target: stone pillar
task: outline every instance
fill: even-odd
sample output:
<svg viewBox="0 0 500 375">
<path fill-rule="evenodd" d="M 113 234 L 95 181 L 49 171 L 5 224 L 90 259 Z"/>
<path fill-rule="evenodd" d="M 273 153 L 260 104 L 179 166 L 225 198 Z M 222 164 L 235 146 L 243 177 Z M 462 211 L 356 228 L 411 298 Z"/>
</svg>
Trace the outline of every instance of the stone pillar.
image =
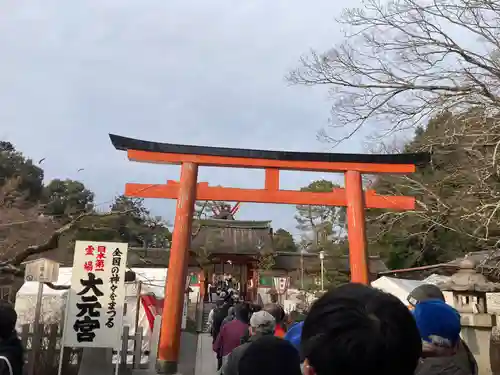
<svg viewBox="0 0 500 375">
<path fill-rule="evenodd" d="M 479 375 L 492 375 L 490 351 L 490 346 L 492 333 L 492 329 L 495 323 L 494 315 L 488 312 L 486 300 L 486 293 L 500 291 L 500 285 L 494 283 L 488 282 L 484 276 L 476 271 L 476 263 L 471 259 L 465 258 L 461 263 L 458 271 L 452 276 L 448 282 L 440 285 L 441 290 L 452 292 L 453 298 L 453 304 L 456 310 L 460 313 L 462 329 L 461 335 L 463 339 L 469 347 L 477 362 L 478 366 Z"/>
</svg>

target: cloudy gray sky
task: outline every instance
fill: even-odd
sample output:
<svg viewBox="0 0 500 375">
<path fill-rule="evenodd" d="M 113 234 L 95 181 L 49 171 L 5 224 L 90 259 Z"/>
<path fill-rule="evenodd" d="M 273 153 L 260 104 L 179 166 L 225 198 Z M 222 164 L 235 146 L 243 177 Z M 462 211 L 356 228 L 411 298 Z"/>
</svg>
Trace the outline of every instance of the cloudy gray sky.
<svg viewBox="0 0 500 375">
<path fill-rule="evenodd" d="M 80 179 L 95 192 L 97 203 L 107 206 L 114 196 L 121 193 L 126 182 L 160 183 L 168 179 L 178 179 L 179 167 L 141 164 L 127 161 L 125 153 L 114 150 L 107 136 L 110 132 L 126 136 L 172 143 L 282 150 L 327 151 L 329 146 L 316 141 L 316 131 L 327 124 L 330 106 L 324 88 L 291 87 L 284 79 L 285 74 L 296 65 L 300 56 L 311 48 L 323 50 L 341 41 L 340 27 L 334 21 L 344 6 L 354 6 L 356 2 L 321 0 L 232 1 L 228 0 L 134 0 L 29 0 L 22 2 L 0 0 L 2 10 L 0 17 L 0 138 L 9 140 L 33 159 L 47 158 L 43 164 L 47 180 L 54 178 Z M 202 168 L 199 180 L 227 186 L 257 188 L 263 186 L 263 171 Z M 244 204 L 237 217 L 243 219 L 271 219 L 275 228 L 284 227 L 296 234 L 292 206 Z M 282 188 L 296 189 L 319 177 L 336 178 L 332 175 L 288 172 L 282 176 Z M 147 205 L 155 213 L 173 221 L 174 202 L 148 200 Z M 335 151 L 360 152 L 362 145 L 359 138 L 343 145 Z"/>
</svg>

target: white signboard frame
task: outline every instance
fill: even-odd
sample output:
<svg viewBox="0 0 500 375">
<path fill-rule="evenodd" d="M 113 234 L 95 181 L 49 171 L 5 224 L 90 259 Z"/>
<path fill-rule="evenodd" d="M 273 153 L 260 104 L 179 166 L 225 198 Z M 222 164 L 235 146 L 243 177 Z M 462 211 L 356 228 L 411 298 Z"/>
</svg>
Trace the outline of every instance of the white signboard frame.
<svg viewBox="0 0 500 375">
<path fill-rule="evenodd" d="M 45 258 L 40 258 L 32 261 L 25 262 L 25 281 L 30 282 L 49 283 L 53 283 L 57 281 L 59 274 L 59 263 L 49 259 Z"/>
<path fill-rule="evenodd" d="M 121 344 L 125 295 L 125 272 L 128 247 L 128 243 L 85 241 L 76 241 L 71 283 L 71 288 L 68 292 L 63 339 L 63 346 L 70 347 L 119 348 Z"/>
</svg>

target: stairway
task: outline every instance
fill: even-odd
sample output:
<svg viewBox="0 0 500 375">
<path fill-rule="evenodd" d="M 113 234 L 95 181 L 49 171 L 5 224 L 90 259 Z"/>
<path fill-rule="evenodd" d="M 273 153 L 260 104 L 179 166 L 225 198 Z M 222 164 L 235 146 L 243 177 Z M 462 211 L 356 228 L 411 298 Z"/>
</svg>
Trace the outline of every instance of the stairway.
<svg viewBox="0 0 500 375">
<path fill-rule="evenodd" d="M 206 302 L 203 306 L 202 323 L 202 332 L 205 333 L 209 333 L 208 318 L 210 312 L 215 306 L 215 304 Z"/>
</svg>

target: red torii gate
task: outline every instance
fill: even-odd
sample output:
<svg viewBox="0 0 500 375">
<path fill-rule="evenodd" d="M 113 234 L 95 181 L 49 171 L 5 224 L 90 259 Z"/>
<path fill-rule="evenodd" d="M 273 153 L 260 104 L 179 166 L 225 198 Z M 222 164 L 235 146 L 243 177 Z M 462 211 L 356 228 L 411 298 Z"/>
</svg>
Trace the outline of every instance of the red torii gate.
<svg viewBox="0 0 500 375">
<path fill-rule="evenodd" d="M 369 284 L 369 275 L 365 225 L 365 208 L 381 208 L 397 210 L 412 210 L 415 206 L 415 198 L 398 196 L 381 196 L 372 191 L 363 191 L 361 174 L 404 174 L 413 173 L 418 165 L 427 163 L 431 156 L 426 153 L 402 154 L 393 155 L 316 153 L 255 150 L 181 145 L 144 141 L 110 134 L 111 141 L 117 150 L 127 151 L 129 160 L 138 162 L 176 164 L 181 165 L 180 181 L 169 181 L 165 184 L 146 184 L 132 183 L 126 184 L 125 195 L 131 197 L 176 199 L 177 203 L 163 311 L 157 366 L 160 373 L 173 374 L 177 372 L 180 343 L 180 328 L 182 316 L 185 282 L 187 271 L 194 204 L 196 200 L 313 205 L 347 206 L 347 213 L 350 269 L 352 282 Z M 197 182 L 198 166 L 210 166 L 265 169 L 264 189 L 245 189 L 209 186 L 207 182 Z M 289 170 L 345 173 L 345 189 L 335 189 L 331 192 L 322 193 L 281 190 L 279 186 L 279 170 Z"/>
</svg>

